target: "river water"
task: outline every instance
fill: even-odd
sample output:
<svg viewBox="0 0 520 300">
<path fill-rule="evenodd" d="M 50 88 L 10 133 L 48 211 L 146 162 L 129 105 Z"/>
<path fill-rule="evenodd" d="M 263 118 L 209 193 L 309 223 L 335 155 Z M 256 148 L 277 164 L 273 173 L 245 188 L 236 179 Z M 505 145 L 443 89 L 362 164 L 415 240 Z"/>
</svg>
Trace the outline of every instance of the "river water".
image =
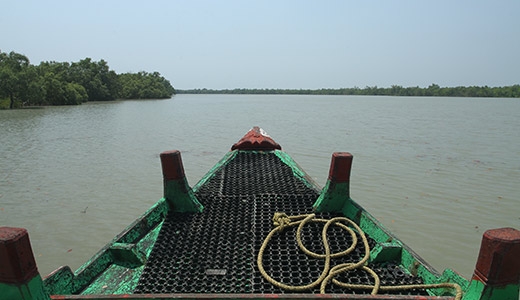
<svg viewBox="0 0 520 300">
<path fill-rule="evenodd" d="M 188 181 L 192 187 L 253 125 L 262 126 L 322 187 L 327 178 L 331 155 L 335 151 L 350 151 L 354 156 L 350 196 L 439 271 L 449 267 L 469 278 L 473 272 L 483 232 L 488 229 L 502 227 L 520 228 L 520 133 L 520 99 L 500 99 L 327 96 L 252 95 L 178 95 L 171 99 L 98 103 L 90 103 L 79 106 L 0 111 L 0 225 L 28 228 L 40 274 L 45 275 L 63 264 L 76 269 L 162 196 L 162 178 L 159 155 L 162 151 L 176 149 L 181 150 Z"/>
</svg>

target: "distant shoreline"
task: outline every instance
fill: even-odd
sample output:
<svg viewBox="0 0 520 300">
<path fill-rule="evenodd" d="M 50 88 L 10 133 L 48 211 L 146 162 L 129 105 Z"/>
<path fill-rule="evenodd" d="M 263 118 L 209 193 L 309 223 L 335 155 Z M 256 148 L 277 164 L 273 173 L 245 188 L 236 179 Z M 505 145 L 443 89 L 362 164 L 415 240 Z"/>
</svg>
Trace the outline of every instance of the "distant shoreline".
<svg viewBox="0 0 520 300">
<path fill-rule="evenodd" d="M 516 85 L 500 87 L 477 86 L 461 87 L 441 87 L 435 83 L 426 88 L 416 87 L 405 87 L 394 85 L 388 88 L 376 87 L 378 86 L 361 88 L 356 87 L 352 88 L 324 89 L 247 89 L 243 88 L 215 90 L 213 89 L 176 89 L 176 94 L 248 94 L 271 95 L 285 94 L 290 95 L 361 95 L 384 96 L 409 96 L 420 97 L 424 96 L 445 97 L 479 97 L 502 98 L 520 98 L 520 84 Z"/>
</svg>

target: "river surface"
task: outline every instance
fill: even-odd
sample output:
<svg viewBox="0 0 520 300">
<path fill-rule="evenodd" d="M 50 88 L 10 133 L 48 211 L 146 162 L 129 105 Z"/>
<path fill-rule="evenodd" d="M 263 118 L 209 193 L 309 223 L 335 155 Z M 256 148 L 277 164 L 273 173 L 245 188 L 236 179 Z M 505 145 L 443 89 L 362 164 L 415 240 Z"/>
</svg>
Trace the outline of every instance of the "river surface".
<svg viewBox="0 0 520 300">
<path fill-rule="evenodd" d="M 162 151 L 176 149 L 181 150 L 188 181 L 192 187 L 253 125 L 262 126 L 322 187 L 327 178 L 331 155 L 335 151 L 348 151 L 354 155 L 350 196 L 439 271 L 449 267 L 469 278 L 473 272 L 483 232 L 488 229 L 502 227 L 520 228 L 520 99 L 501 99 L 328 96 L 250 95 L 178 95 L 171 99 L 98 103 L 90 103 L 79 106 L 0 111 L 0 226 L 27 227 L 40 273 L 44 276 L 64 264 L 76 269 L 162 196 L 162 176 L 159 155 Z"/>
</svg>

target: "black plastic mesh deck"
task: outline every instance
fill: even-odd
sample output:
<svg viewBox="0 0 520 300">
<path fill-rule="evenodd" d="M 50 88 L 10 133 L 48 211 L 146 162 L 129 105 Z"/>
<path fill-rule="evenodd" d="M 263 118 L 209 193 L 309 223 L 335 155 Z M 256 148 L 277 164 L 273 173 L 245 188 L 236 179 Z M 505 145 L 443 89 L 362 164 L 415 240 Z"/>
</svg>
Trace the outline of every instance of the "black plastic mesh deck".
<svg viewBox="0 0 520 300">
<path fill-rule="evenodd" d="M 233 160 L 219 170 L 195 195 L 204 207 L 203 213 L 180 213 L 170 212 L 161 229 L 159 236 L 134 293 L 287 293 L 273 286 L 262 277 L 256 265 L 256 258 L 261 244 L 273 227 L 272 220 L 274 212 L 284 212 L 288 215 L 311 213 L 313 204 L 319 195 L 317 191 L 307 186 L 293 174 L 292 169 L 281 161 L 274 153 L 239 152 Z M 294 230 L 288 230 L 281 234 L 275 235 L 264 255 L 264 268 L 274 278 L 287 284 L 300 285 L 312 282 L 320 275 L 324 264 L 323 260 L 308 257 L 298 249 Z M 408 275 L 396 264 L 386 263 L 369 266 L 379 274 L 382 285 L 410 284 L 423 283 L 419 278 Z M 321 229 L 318 224 L 312 223 L 303 231 L 302 237 L 308 250 L 323 253 L 320 237 Z M 342 230 L 331 227 L 329 238 L 332 253 L 348 248 L 352 239 Z M 374 282 L 371 276 L 362 271 L 353 271 L 338 277 L 343 282 L 367 284 Z M 336 260 L 335 264 L 360 261 L 364 252 L 362 243 L 358 243 L 357 249 L 344 259 Z M 371 291 L 347 290 L 329 284 L 327 293 L 368 293 Z M 402 293 L 427 295 L 424 291 L 411 290 Z M 374 241 L 369 238 L 370 247 L 374 247 Z M 330 218 L 330 214 L 322 214 L 321 217 Z M 319 293 L 319 289 L 314 289 L 310 293 Z"/>
</svg>

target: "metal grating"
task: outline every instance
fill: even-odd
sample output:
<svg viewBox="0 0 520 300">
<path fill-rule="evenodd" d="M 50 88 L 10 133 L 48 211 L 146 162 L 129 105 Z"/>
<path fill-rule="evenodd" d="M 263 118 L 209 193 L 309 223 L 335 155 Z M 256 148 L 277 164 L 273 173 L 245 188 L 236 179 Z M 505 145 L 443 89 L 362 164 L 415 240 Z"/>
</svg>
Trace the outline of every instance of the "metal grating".
<svg viewBox="0 0 520 300">
<path fill-rule="evenodd" d="M 163 224 L 159 236 L 134 293 L 288 293 L 267 282 L 261 275 L 256 266 L 257 253 L 264 239 L 272 228 L 272 217 L 275 212 L 284 212 L 290 215 L 310 213 L 318 194 L 293 175 L 291 168 L 283 163 L 274 153 L 238 152 L 234 159 L 222 168 L 195 194 L 204 207 L 204 213 L 191 214 L 171 212 Z M 264 255 L 264 267 L 272 277 L 287 284 L 298 285 L 309 283 L 319 277 L 324 264 L 323 260 L 310 258 L 298 250 L 293 229 L 274 237 Z M 422 283 L 421 278 L 409 276 L 396 264 L 369 265 L 380 275 L 382 285 L 411 284 Z M 321 229 L 317 223 L 305 227 L 302 237 L 308 250 L 322 252 L 320 237 Z M 329 235 L 331 251 L 337 252 L 349 246 L 352 238 L 339 229 L 331 228 Z M 373 283 L 372 277 L 362 271 L 353 271 L 338 277 L 343 282 L 367 284 Z M 357 249 L 350 255 L 334 263 L 358 262 L 364 253 L 363 245 L 358 244 Z M 351 291 L 328 284 L 328 293 L 370 293 L 362 290 Z M 425 291 L 403 291 L 403 294 L 426 295 Z M 331 218 L 331 214 L 321 214 L 322 218 Z M 370 248 L 376 243 L 369 238 Z M 319 289 L 314 289 L 310 293 L 319 293 Z"/>
</svg>

